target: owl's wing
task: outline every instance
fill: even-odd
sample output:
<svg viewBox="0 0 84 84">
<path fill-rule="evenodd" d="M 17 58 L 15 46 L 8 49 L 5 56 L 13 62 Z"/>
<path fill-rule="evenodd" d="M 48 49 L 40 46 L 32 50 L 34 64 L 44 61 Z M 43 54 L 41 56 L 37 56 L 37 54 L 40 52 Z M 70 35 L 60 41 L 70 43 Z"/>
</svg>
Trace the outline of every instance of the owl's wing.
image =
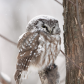
<svg viewBox="0 0 84 84">
<path fill-rule="evenodd" d="M 17 48 L 18 46 L 19 50 L 18 59 L 17 57 L 18 61 L 17 60 L 16 70 L 17 68 L 15 75 L 15 80 L 16 80 L 20 79 L 22 71 L 25 70 L 27 70 L 30 62 L 32 58 L 34 53 L 38 47 L 39 42 L 38 41 L 39 36 L 38 32 L 30 33 L 31 32 L 27 32 L 23 34 L 20 38 L 18 42 Z"/>
</svg>

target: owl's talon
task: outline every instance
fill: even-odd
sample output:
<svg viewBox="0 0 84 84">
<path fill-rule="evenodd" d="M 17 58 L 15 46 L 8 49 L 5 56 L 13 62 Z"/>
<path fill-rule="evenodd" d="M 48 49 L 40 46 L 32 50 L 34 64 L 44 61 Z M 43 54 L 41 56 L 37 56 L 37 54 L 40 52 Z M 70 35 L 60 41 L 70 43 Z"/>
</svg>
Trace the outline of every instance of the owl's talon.
<svg viewBox="0 0 84 84">
<path fill-rule="evenodd" d="M 54 63 L 53 65 L 50 65 L 47 69 L 50 71 L 57 67 Z"/>
</svg>

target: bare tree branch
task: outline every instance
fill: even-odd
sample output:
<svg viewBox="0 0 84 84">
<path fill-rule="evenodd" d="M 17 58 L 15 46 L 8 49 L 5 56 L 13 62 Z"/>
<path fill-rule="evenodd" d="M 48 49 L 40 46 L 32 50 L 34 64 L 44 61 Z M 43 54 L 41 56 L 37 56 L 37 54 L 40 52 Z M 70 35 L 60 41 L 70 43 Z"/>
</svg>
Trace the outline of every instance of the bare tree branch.
<svg viewBox="0 0 84 84">
<path fill-rule="evenodd" d="M 7 41 L 15 45 L 16 45 L 18 44 L 10 40 L 4 36 L 0 34 L 0 38 L 1 37 Z"/>
<path fill-rule="evenodd" d="M 61 5 L 64 5 L 62 3 L 57 0 L 54 0 Z"/>
<path fill-rule="evenodd" d="M 57 0 L 55 0 L 56 2 L 62 6 L 63 6 L 63 4 Z M 74 5 L 75 7 L 76 5 L 73 1 L 69 0 L 68 1 Z M 81 5 L 80 7 L 82 7 Z"/>
<path fill-rule="evenodd" d="M 72 65 L 73 64 L 78 68 L 84 73 L 84 70 L 83 70 L 76 64 L 64 53 L 61 49 L 62 54 L 70 61 L 71 61 Z"/>
</svg>

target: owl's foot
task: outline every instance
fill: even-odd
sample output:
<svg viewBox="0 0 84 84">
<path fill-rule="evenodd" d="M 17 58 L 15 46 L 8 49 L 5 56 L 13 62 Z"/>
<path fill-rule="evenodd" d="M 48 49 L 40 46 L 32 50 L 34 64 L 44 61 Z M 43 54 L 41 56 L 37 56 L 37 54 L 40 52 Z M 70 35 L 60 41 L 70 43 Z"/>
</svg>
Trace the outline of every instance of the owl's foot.
<svg viewBox="0 0 84 84">
<path fill-rule="evenodd" d="M 54 64 L 52 64 L 46 69 L 50 71 L 56 68 L 58 66 Z"/>
<path fill-rule="evenodd" d="M 46 75 L 45 70 L 43 70 L 39 72 L 38 73 L 41 78 L 41 79 L 45 79 L 46 77 Z"/>
</svg>

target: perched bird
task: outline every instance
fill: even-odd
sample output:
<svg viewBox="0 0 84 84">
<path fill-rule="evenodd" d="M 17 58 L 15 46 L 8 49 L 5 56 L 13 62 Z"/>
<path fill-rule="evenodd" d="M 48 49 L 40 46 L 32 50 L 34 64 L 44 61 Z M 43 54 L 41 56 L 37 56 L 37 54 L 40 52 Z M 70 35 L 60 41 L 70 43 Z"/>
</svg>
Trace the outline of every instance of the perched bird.
<svg viewBox="0 0 84 84">
<path fill-rule="evenodd" d="M 20 84 L 20 82 L 22 78 L 26 78 L 26 76 L 25 76 L 27 73 L 29 68 L 32 67 L 38 71 L 38 72 L 46 68 L 46 67 L 50 67 L 49 66 L 54 64 L 57 56 L 59 54 L 60 50 L 61 41 L 60 34 L 60 30 L 58 21 L 53 17 L 52 16 L 44 15 L 40 15 L 38 16 L 37 16 L 31 20 L 29 22 L 27 26 L 26 32 L 19 37 L 18 45 L 17 46 L 19 49 L 19 53 L 17 58 L 17 62 L 15 75 L 14 77 L 16 81 L 17 84 Z"/>
</svg>

